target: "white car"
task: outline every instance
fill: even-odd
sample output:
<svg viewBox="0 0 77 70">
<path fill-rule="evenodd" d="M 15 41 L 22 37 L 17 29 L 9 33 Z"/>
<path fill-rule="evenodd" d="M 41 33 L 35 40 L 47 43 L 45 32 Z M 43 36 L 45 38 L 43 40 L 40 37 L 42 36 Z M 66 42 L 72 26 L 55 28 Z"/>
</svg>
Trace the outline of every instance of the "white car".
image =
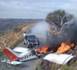
<svg viewBox="0 0 77 70">
<path fill-rule="evenodd" d="M 59 54 L 55 53 L 51 53 L 47 55 L 42 59 L 49 61 L 50 62 L 52 62 L 58 64 L 62 64 L 63 65 L 67 64 L 70 60 L 74 58 L 74 56 L 70 54 Z"/>
<path fill-rule="evenodd" d="M 12 49 L 5 47 L 4 51 L 3 49 L 3 53 L 8 59 L 7 60 L 5 59 L 0 62 L 4 62 L 14 65 L 22 64 L 25 60 L 26 61 L 37 58 L 38 57 L 34 54 L 32 52 L 30 49 L 22 47 L 17 47 L 13 49 Z"/>
<path fill-rule="evenodd" d="M 17 53 L 18 57 L 20 58 L 19 61 L 25 61 L 30 60 L 38 57 L 34 54 L 32 52 L 30 49 L 21 47 L 17 47 L 12 50 L 16 53 Z"/>
</svg>

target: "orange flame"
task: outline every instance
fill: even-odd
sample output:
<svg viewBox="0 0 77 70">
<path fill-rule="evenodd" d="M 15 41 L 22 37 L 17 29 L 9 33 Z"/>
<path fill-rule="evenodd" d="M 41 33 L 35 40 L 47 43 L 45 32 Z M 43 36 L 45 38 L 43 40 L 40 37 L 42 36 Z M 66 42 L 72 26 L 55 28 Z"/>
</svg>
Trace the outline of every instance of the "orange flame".
<svg viewBox="0 0 77 70">
<path fill-rule="evenodd" d="M 36 51 L 37 52 L 41 53 L 39 54 L 44 54 L 48 53 L 48 46 L 44 46 L 39 48 L 37 48 Z"/>
<path fill-rule="evenodd" d="M 69 51 L 70 49 L 74 48 L 75 44 L 74 43 L 66 42 L 62 42 L 60 46 L 57 50 L 57 53 L 65 53 Z"/>
</svg>

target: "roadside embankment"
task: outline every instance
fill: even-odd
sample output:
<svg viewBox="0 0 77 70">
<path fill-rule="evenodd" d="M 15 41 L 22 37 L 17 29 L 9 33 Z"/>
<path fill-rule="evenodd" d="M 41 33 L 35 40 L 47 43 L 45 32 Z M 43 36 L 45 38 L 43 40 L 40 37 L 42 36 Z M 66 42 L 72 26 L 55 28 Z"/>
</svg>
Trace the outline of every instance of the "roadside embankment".
<svg viewBox="0 0 77 70">
<path fill-rule="evenodd" d="M 0 36 L 0 50 L 1 50 L 5 47 L 14 47 L 23 40 L 23 38 L 22 33 L 26 31 L 30 28 L 32 28 L 30 27 L 34 24 L 21 24 L 23 25 L 19 25 L 15 28 L 13 28 L 15 29 L 10 32 L 6 32 L 6 34 L 3 34 L 5 35 Z"/>
</svg>

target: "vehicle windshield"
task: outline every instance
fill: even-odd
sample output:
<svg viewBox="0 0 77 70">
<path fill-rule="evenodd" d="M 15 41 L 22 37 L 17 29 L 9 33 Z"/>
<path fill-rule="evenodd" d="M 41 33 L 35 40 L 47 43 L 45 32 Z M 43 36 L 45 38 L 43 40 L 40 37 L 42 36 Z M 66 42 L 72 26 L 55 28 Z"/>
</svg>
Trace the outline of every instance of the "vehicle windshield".
<svg viewBox="0 0 77 70">
<path fill-rule="evenodd" d="M 29 35 L 31 36 L 25 36 L 25 39 L 30 40 L 36 39 L 37 38 L 33 35 Z"/>
<path fill-rule="evenodd" d="M 19 52 L 15 51 L 15 53 L 20 54 L 23 52 Z"/>
</svg>

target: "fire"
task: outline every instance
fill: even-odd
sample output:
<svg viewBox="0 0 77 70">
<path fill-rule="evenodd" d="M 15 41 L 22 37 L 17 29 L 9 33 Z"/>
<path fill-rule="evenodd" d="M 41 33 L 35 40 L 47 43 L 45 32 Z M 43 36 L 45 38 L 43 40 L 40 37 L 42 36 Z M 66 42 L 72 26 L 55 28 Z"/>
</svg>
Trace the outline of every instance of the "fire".
<svg viewBox="0 0 77 70">
<path fill-rule="evenodd" d="M 44 54 L 48 53 L 48 46 L 44 46 L 39 48 L 38 48 L 35 50 L 37 53 Z"/>
<path fill-rule="evenodd" d="M 74 43 L 66 42 L 62 42 L 60 46 L 57 50 L 57 53 L 65 53 L 69 51 L 70 49 L 74 48 L 75 44 L 74 46 Z"/>
</svg>

